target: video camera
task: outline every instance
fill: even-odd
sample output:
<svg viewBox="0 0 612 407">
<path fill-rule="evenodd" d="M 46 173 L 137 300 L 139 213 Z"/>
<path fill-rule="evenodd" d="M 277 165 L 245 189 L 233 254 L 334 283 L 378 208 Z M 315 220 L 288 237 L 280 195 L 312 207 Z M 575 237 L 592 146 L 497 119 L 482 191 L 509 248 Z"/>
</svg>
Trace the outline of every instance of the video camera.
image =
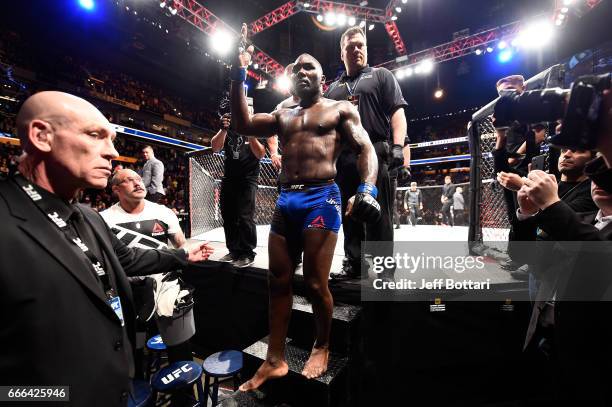
<svg viewBox="0 0 612 407">
<path fill-rule="evenodd" d="M 597 75 L 587 75 L 579 77 L 573 84 L 570 90 L 557 87 L 527 91 L 521 94 L 514 92 L 505 94 L 499 98 L 494 107 L 495 129 L 507 129 L 516 121 L 526 124 L 564 120 L 561 133 L 550 136 L 548 140 L 550 144 L 571 149 L 592 150 L 597 146 L 597 135 L 601 125 L 603 95 L 604 91 L 611 88 L 612 73 Z"/>
</svg>

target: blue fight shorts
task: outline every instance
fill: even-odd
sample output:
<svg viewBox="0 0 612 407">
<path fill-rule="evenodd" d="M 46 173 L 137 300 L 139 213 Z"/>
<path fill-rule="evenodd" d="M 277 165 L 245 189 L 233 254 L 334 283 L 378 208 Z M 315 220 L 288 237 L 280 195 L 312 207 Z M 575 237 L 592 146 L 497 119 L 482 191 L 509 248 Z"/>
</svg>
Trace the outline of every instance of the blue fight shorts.
<svg viewBox="0 0 612 407">
<path fill-rule="evenodd" d="M 301 239 L 302 232 L 309 229 L 319 229 L 328 230 L 338 233 L 341 225 L 341 198 L 338 186 L 332 181 L 324 181 L 320 183 L 296 184 L 283 185 L 274 212 L 271 227 L 271 231 L 290 240 Z"/>
</svg>

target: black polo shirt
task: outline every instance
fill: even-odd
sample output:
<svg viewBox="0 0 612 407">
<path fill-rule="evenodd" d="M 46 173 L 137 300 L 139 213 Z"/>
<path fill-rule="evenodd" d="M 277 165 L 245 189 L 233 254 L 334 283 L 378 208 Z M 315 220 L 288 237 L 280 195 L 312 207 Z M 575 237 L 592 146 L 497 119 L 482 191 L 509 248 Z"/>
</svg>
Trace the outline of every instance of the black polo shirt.
<svg viewBox="0 0 612 407">
<path fill-rule="evenodd" d="M 260 172 L 260 166 L 259 159 L 253 153 L 248 144 L 248 138 L 231 130 L 228 130 L 224 146 L 224 153 L 225 157 L 224 164 L 224 178 L 231 178 L 258 177 Z"/>
<path fill-rule="evenodd" d="M 368 133 L 372 142 L 386 141 L 392 144 L 392 138 L 390 122 L 391 117 L 396 110 L 408 106 L 402 95 L 401 89 L 396 79 L 390 71 L 384 68 L 374 68 L 367 66 L 356 75 L 351 78 L 344 73 L 338 80 L 331 84 L 324 97 L 336 100 L 348 100 L 353 95 L 357 96 L 357 101 L 352 102 L 357 105 L 363 126 Z"/>
</svg>

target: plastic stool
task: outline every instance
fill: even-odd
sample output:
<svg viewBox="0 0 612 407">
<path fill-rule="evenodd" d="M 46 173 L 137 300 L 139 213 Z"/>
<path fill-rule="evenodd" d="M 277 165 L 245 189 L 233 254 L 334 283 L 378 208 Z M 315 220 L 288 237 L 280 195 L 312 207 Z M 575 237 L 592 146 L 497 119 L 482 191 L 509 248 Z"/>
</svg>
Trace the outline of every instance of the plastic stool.
<svg viewBox="0 0 612 407">
<path fill-rule="evenodd" d="M 201 381 L 202 373 L 202 369 L 198 363 L 191 361 L 180 361 L 171 364 L 158 372 L 153 376 L 151 385 L 154 391 L 153 399 L 157 400 L 158 393 L 171 395 L 189 386 L 196 385 L 198 400 L 192 397 L 191 398 L 193 402 L 197 403 L 196 406 L 206 406 L 206 403 Z"/>
<path fill-rule="evenodd" d="M 234 382 L 234 391 L 238 389 L 240 376 L 239 374 L 243 366 L 243 356 L 242 352 L 233 350 L 229 350 L 215 353 L 206 358 L 202 365 L 205 376 L 205 385 L 204 389 L 205 397 L 205 406 L 209 395 L 211 396 L 212 406 L 216 406 L 218 400 L 219 378 L 224 377 L 232 377 Z M 210 394 L 211 386 L 210 379 L 213 378 L 212 387 L 212 394 Z"/>
<path fill-rule="evenodd" d="M 147 370 L 145 373 L 147 378 L 153 374 L 160 369 L 161 365 L 162 352 L 166 350 L 167 348 L 162 339 L 160 335 L 157 335 L 152 337 L 147 341 L 146 346 L 149 351 L 150 351 L 147 358 Z"/>
<path fill-rule="evenodd" d="M 133 388 L 133 392 L 130 396 L 128 400 L 128 407 L 144 407 L 148 406 L 151 401 L 152 395 L 151 387 L 148 382 L 141 380 L 133 380 L 132 383 Z"/>
</svg>

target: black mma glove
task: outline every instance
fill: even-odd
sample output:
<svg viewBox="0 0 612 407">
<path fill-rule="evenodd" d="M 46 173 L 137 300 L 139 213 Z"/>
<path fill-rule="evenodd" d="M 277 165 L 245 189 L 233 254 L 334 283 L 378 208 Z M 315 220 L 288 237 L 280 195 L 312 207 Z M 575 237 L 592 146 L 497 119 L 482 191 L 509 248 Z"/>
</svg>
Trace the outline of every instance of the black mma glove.
<svg viewBox="0 0 612 407">
<path fill-rule="evenodd" d="M 404 164 L 403 148 L 404 147 L 398 144 L 393 144 L 391 151 L 391 158 L 389 166 L 389 171 L 399 168 Z"/>
<path fill-rule="evenodd" d="M 353 203 L 351 217 L 357 221 L 368 223 L 377 222 L 380 218 L 380 206 L 375 197 L 377 196 L 377 190 L 375 186 L 370 184 L 364 183 L 359 186 L 357 193 L 353 198 Z"/>
</svg>

